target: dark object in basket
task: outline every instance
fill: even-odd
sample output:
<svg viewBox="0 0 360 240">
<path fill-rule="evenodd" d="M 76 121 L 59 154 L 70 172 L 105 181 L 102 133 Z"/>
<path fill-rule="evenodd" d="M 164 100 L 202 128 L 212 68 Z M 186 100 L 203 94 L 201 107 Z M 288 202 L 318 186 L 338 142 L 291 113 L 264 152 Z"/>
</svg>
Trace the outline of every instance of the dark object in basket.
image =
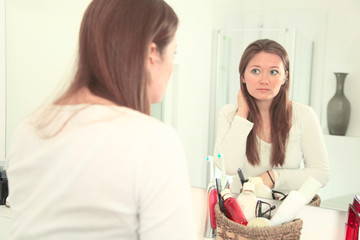
<svg viewBox="0 0 360 240">
<path fill-rule="evenodd" d="M 242 225 L 232 221 L 225 216 L 220 210 L 218 203 L 215 207 L 215 211 L 216 215 L 218 240 L 296 240 L 300 239 L 301 231 L 303 223 L 302 219 L 296 219 L 293 221 L 285 223 L 279 226 L 265 227 L 250 227 Z"/>
<path fill-rule="evenodd" d="M 316 194 L 313 199 L 312 199 L 308 205 L 313 206 L 319 207 L 321 203 L 321 199 L 319 195 Z"/>
</svg>

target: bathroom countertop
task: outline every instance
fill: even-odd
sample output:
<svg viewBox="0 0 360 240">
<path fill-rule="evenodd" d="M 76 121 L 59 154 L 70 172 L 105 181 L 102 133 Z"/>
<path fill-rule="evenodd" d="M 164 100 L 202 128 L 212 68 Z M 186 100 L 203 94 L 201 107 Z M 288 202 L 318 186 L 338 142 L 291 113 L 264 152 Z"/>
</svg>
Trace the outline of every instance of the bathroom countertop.
<svg viewBox="0 0 360 240">
<path fill-rule="evenodd" d="M 348 212 L 310 206 L 305 206 L 297 216 L 303 220 L 303 227 L 301 236 L 301 240 L 325 239 L 330 240 L 334 240 L 345 239 L 345 234 L 346 228 L 345 224 Z M 207 200 L 207 194 L 206 189 L 198 188 L 192 188 L 192 196 L 196 227 L 199 235 L 199 239 L 202 239 L 205 224 Z M 9 233 L 11 213 L 11 209 L 4 206 L 0 206 L 0 240 L 9 240 Z"/>
</svg>

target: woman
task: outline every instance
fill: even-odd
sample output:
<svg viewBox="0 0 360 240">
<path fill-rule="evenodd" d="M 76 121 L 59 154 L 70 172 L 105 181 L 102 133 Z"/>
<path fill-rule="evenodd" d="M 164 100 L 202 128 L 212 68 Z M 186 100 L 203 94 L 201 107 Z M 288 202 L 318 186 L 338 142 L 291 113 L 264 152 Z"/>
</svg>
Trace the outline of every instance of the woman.
<svg viewBox="0 0 360 240">
<path fill-rule="evenodd" d="M 311 107 L 289 100 L 289 59 L 286 50 L 277 42 L 267 39 L 262 39 L 251 43 L 245 50 L 241 59 L 239 69 L 241 86 L 239 91 L 237 105 L 224 105 L 219 113 L 217 139 L 215 146 L 214 153 L 221 153 L 224 157 L 227 174 L 234 175 L 231 187 L 232 192 L 239 193 L 241 186 L 237 171 L 240 167 L 246 177 L 260 177 L 265 185 L 272 189 L 287 191 L 299 188 L 310 175 L 325 186 L 329 178 L 329 169 L 328 158 L 320 126 L 315 113 Z M 221 169 L 221 162 L 217 160 L 216 164 Z M 305 167 L 301 168 L 302 160 Z"/>
<path fill-rule="evenodd" d="M 83 17 L 79 39 L 79 58 L 77 71 L 74 79 L 67 91 L 51 105 L 23 121 L 17 129 L 9 157 L 8 168 L 10 195 L 10 204 L 13 216 L 11 239 L 195 239 L 189 178 L 183 150 L 178 136 L 172 128 L 149 116 L 150 104 L 160 102 L 165 90 L 172 71 L 174 54 L 176 50 L 175 34 L 179 20 L 173 10 L 162 0 L 92 0 Z"/>
</svg>

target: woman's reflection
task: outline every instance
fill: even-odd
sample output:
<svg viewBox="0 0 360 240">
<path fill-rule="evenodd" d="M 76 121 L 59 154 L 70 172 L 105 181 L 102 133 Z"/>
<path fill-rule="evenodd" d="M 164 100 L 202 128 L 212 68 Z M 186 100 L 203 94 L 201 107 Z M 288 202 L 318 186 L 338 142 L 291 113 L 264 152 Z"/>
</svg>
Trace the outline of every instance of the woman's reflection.
<svg viewBox="0 0 360 240">
<path fill-rule="evenodd" d="M 241 187 L 240 180 L 236 173 L 240 167 L 246 177 L 260 177 L 265 185 L 272 189 L 287 191 L 299 188 L 310 175 L 325 186 L 329 179 L 329 168 L 328 157 L 320 125 L 314 110 L 310 107 L 289 99 L 290 72 L 288 55 L 285 49 L 277 42 L 267 39 L 262 39 L 251 43 L 245 50 L 241 59 L 239 69 L 241 85 L 238 95 L 237 104 L 229 104 L 222 107 L 219 113 L 218 122 L 217 137 L 214 152 L 216 156 L 219 152 L 224 156 L 227 175 L 234 175 L 231 187 L 232 192 L 239 193 Z M 214 162 L 221 169 L 221 162 L 219 158 Z M 304 160 L 304 169 L 300 166 Z"/>
</svg>

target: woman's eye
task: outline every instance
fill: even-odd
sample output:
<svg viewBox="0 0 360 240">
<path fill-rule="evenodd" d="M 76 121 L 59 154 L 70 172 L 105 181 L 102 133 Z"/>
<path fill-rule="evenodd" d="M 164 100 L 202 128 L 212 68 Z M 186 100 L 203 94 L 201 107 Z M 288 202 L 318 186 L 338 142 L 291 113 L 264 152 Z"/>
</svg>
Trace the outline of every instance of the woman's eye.
<svg viewBox="0 0 360 240">
<path fill-rule="evenodd" d="M 255 74 L 257 74 L 261 72 L 257 69 L 252 69 L 251 72 Z"/>
<path fill-rule="evenodd" d="M 272 75 L 277 75 L 278 73 L 278 71 L 276 70 L 271 70 L 270 73 Z"/>
</svg>

